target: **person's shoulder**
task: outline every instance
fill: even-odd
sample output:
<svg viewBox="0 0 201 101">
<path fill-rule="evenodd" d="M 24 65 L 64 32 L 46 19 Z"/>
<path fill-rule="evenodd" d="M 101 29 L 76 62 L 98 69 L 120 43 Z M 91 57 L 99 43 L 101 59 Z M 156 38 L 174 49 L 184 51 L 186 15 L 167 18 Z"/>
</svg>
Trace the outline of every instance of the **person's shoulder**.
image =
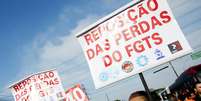
<svg viewBox="0 0 201 101">
<path fill-rule="evenodd" d="M 201 97 L 198 95 L 196 95 L 195 100 L 197 101 L 201 101 Z"/>
</svg>

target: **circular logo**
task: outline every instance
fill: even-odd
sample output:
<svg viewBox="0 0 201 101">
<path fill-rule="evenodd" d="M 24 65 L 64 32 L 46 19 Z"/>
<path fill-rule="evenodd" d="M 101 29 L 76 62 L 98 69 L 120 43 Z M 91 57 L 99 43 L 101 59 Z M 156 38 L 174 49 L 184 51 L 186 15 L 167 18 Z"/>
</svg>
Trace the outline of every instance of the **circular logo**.
<svg viewBox="0 0 201 101">
<path fill-rule="evenodd" d="M 107 81 L 109 78 L 109 76 L 107 72 L 103 72 L 99 74 L 99 79 L 102 81 Z"/>
<path fill-rule="evenodd" d="M 122 70 L 127 73 L 128 73 L 132 71 L 134 67 L 132 63 L 132 62 L 129 61 L 125 61 L 122 66 Z"/>
<path fill-rule="evenodd" d="M 148 58 L 144 55 L 141 56 L 136 59 L 136 63 L 141 67 L 143 67 L 148 64 Z"/>
</svg>

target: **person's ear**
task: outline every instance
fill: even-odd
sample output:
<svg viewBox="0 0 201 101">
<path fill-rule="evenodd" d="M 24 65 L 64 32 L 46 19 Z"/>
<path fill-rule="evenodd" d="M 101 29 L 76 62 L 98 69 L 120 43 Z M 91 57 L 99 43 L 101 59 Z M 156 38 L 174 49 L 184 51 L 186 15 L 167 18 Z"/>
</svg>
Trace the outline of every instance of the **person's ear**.
<svg viewBox="0 0 201 101">
<path fill-rule="evenodd" d="M 196 94 L 197 92 L 196 88 L 195 87 L 194 90 Z"/>
</svg>

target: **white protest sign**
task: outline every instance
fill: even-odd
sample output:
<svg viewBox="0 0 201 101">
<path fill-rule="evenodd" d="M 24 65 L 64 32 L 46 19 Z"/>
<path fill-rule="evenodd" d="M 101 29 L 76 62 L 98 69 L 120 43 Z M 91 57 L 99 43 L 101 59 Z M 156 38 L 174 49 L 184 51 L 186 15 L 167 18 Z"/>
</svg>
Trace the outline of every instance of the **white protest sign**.
<svg viewBox="0 0 201 101">
<path fill-rule="evenodd" d="M 144 71 L 164 63 L 182 56 L 191 52 L 192 50 L 184 36 L 173 15 L 171 10 L 168 5 L 167 0 L 145 0 L 134 5 L 132 2 L 115 12 L 103 19 L 92 25 L 87 29 L 77 35 L 77 37 L 83 49 L 86 58 L 88 62 L 94 83 L 96 88 L 99 88 L 107 85 L 122 79 Z"/>
<path fill-rule="evenodd" d="M 51 70 L 53 71 L 48 71 L 39 73 L 32 75 L 25 79 L 20 81 L 12 86 L 10 87 L 12 92 L 14 96 L 15 101 L 58 101 L 63 99 L 65 94 L 58 74 L 55 70 Z"/>
<path fill-rule="evenodd" d="M 89 101 L 88 97 L 87 96 L 83 90 L 82 91 L 81 84 L 80 86 L 79 84 L 67 90 L 66 93 L 65 100 L 63 101 Z"/>
</svg>

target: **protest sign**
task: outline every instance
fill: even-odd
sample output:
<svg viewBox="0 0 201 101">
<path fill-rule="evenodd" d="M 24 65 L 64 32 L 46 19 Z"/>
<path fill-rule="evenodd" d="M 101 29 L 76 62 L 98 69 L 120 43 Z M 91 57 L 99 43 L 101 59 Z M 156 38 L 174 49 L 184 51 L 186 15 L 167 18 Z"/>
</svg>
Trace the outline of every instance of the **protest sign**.
<svg viewBox="0 0 201 101">
<path fill-rule="evenodd" d="M 15 101 L 59 101 L 63 99 L 65 94 L 62 86 L 61 81 L 57 72 L 55 71 L 57 70 L 50 70 L 52 71 L 47 71 L 35 74 L 30 76 L 23 80 L 22 80 L 15 84 L 10 87 L 11 90 L 14 96 Z"/>
<path fill-rule="evenodd" d="M 88 97 L 87 96 L 83 90 L 82 89 L 80 84 L 77 85 L 71 88 L 66 91 L 65 101 L 89 101 Z"/>
<path fill-rule="evenodd" d="M 173 15 L 171 10 L 168 5 L 167 0 L 145 0 L 135 4 L 132 2 L 116 11 L 92 25 L 82 31 L 83 32 L 78 33 L 77 37 L 81 45 L 90 68 L 93 80 L 96 88 L 99 88 L 133 75 L 167 62 L 182 56 L 190 53 L 192 50 L 184 36 Z"/>
</svg>

